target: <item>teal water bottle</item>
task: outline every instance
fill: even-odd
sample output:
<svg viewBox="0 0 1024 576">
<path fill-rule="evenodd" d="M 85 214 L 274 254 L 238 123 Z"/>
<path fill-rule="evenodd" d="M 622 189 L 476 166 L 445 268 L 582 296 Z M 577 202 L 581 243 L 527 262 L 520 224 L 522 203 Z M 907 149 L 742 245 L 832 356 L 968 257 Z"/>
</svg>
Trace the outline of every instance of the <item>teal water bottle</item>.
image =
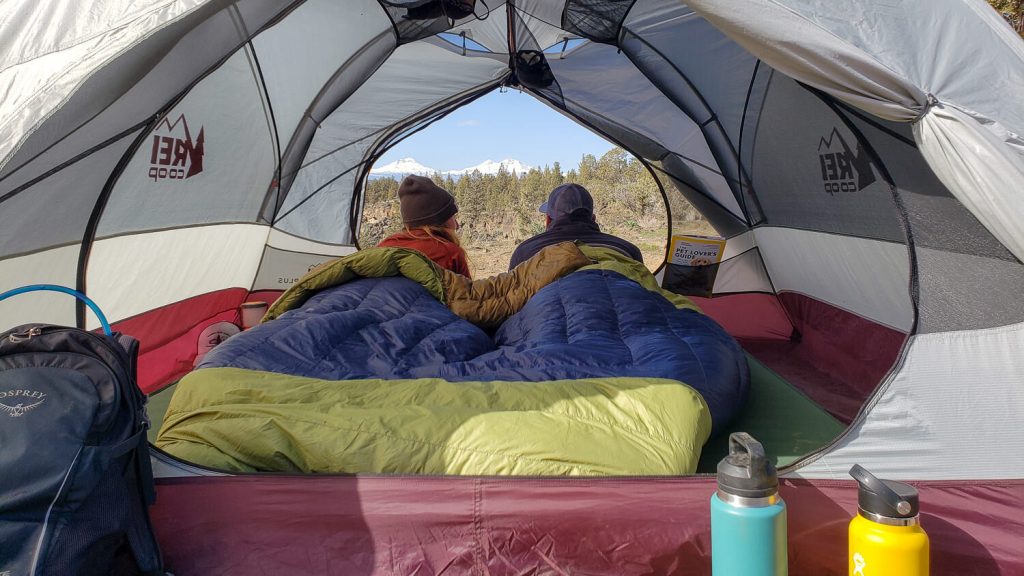
<svg viewBox="0 0 1024 576">
<path fill-rule="evenodd" d="M 729 440 L 729 454 L 717 465 L 717 491 L 711 498 L 712 576 L 787 576 L 788 570 L 786 508 L 778 493 L 778 481 L 775 468 L 767 459 L 762 445 L 747 433 L 731 433 Z"/>
</svg>

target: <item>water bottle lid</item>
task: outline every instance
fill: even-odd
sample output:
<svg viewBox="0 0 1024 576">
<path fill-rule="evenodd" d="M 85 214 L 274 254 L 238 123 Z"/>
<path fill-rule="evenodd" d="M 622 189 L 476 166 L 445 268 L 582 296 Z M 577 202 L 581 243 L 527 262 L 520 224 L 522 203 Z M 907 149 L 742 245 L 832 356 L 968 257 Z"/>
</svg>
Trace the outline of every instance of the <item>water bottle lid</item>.
<svg viewBox="0 0 1024 576">
<path fill-rule="evenodd" d="M 737 432 L 729 436 L 729 454 L 718 463 L 717 471 L 718 490 L 727 494 L 748 498 L 763 498 L 775 495 L 778 491 L 778 481 L 775 466 L 767 459 L 762 445 L 747 433 Z"/>
<path fill-rule="evenodd" d="M 917 516 L 919 512 L 919 493 L 912 485 L 895 481 L 879 479 L 859 465 L 854 465 L 850 471 L 850 475 L 859 483 L 858 506 L 862 511 L 888 518 L 912 518 Z"/>
</svg>

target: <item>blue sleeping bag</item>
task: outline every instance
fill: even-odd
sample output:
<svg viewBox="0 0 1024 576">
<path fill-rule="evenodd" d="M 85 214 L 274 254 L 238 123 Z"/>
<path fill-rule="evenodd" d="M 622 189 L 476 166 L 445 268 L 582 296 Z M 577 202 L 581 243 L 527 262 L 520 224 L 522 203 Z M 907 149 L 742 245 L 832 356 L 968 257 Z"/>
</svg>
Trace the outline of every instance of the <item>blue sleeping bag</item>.
<svg viewBox="0 0 1024 576">
<path fill-rule="evenodd" d="M 745 356 L 736 342 L 710 318 L 689 309 L 678 309 L 660 295 L 613 271 L 585 270 L 571 274 L 541 289 L 492 336 L 457 316 L 419 284 L 403 277 L 365 278 L 329 288 L 311 297 L 303 306 L 226 341 L 211 352 L 198 367 L 232 367 L 335 380 L 375 378 L 392 379 L 439 377 L 449 381 L 540 381 L 612 376 L 666 378 L 684 382 L 702 394 L 712 415 L 713 435 L 726 426 L 746 400 L 749 378 Z"/>
</svg>

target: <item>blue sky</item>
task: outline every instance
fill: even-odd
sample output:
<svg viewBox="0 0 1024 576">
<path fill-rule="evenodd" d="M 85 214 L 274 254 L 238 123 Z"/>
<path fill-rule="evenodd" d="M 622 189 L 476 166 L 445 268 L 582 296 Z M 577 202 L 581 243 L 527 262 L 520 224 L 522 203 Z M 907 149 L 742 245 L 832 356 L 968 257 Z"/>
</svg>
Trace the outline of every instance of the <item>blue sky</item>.
<svg viewBox="0 0 1024 576">
<path fill-rule="evenodd" d="M 512 89 L 502 93 L 496 90 L 457 110 L 425 129 L 404 140 L 377 161 L 378 166 L 409 156 L 424 165 L 439 170 L 459 169 L 477 165 L 488 159 L 498 161 L 507 158 L 517 159 L 530 166 L 541 166 L 558 161 L 564 170 L 576 167 L 582 155 L 588 153 L 600 157 L 614 145 L 556 112 L 532 96 Z"/>
</svg>

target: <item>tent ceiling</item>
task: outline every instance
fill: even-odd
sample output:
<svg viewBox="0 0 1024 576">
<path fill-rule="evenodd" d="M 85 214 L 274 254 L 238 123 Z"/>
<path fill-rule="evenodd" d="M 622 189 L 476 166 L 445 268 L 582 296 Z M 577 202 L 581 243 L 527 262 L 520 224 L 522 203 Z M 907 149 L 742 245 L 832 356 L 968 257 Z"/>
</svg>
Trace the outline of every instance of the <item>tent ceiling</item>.
<svg viewBox="0 0 1024 576">
<path fill-rule="evenodd" d="M 363 175 L 359 170 L 368 155 L 397 125 L 455 97 L 466 95 L 486 86 L 496 86 L 508 72 L 506 60 L 499 55 L 476 53 L 463 56 L 444 41 L 434 38 L 402 46 L 349 98 L 322 122 L 306 153 L 306 162 L 299 171 L 279 214 L 276 226 L 289 233 L 329 242 L 351 242 L 348 210 L 357 179 Z"/>
<path fill-rule="evenodd" d="M 732 142 L 738 142 L 741 122 L 746 109 L 745 104 L 757 61 L 752 55 L 694 13 L 687 7 L 674 0 L 656 0 L 647 2 L 639 2 L 624 23 L 624 28 L 640 39 L 645 49 L 644 53 L 649 60 L 646 65 L 678 77 L 677 83 L 687 82 L 691 87 L 666 87 L 685 101 L 692 102 L 688 106 L 696 121 L 703 123 L 708 119 L 704 107 L 714 106 L 710 111 L 722 125 Z M 634 59 L 641 59 L 641 54 L 626 50 Z M 689 94 L 694 87 L 699 87 L 699 94 Z"/>
<path fill-rule="evenodd" d="M 561 2 L 544 2 L 540 0 L 531 0 L 526 2 L 516 1 L 515 6 L 517 25 L 525 28 L 529 38 L 517 38 L 517 49 L 546 49 L 563 42 L 567 39 L 579 39 L 578 35 L 565 31 L 561 26 Z M 492 7 L 484 20 L 472 20 L 455 26 L 450 32 L 456 35 L 464 31 L 469 38 L 493 52 L 507 54 L 509 50 L 507 5 L 503 1 L 500 5 Z"/>
<path fill-rule="evenodd" d="M 718 164 L 709 149 L 700 127 L 645 78 L 630 61 L 613 46 L 594 43 L 578 48 L 570 58 L 549 61 L 570 111 L 576 107 L 583 108 L 661 145 L 666 151 L 676 154 L 690 164 L 700 181 L 699 188 L 737 216 L 742 214 L 734 195 L 718 168 Z"/>
</svg>

